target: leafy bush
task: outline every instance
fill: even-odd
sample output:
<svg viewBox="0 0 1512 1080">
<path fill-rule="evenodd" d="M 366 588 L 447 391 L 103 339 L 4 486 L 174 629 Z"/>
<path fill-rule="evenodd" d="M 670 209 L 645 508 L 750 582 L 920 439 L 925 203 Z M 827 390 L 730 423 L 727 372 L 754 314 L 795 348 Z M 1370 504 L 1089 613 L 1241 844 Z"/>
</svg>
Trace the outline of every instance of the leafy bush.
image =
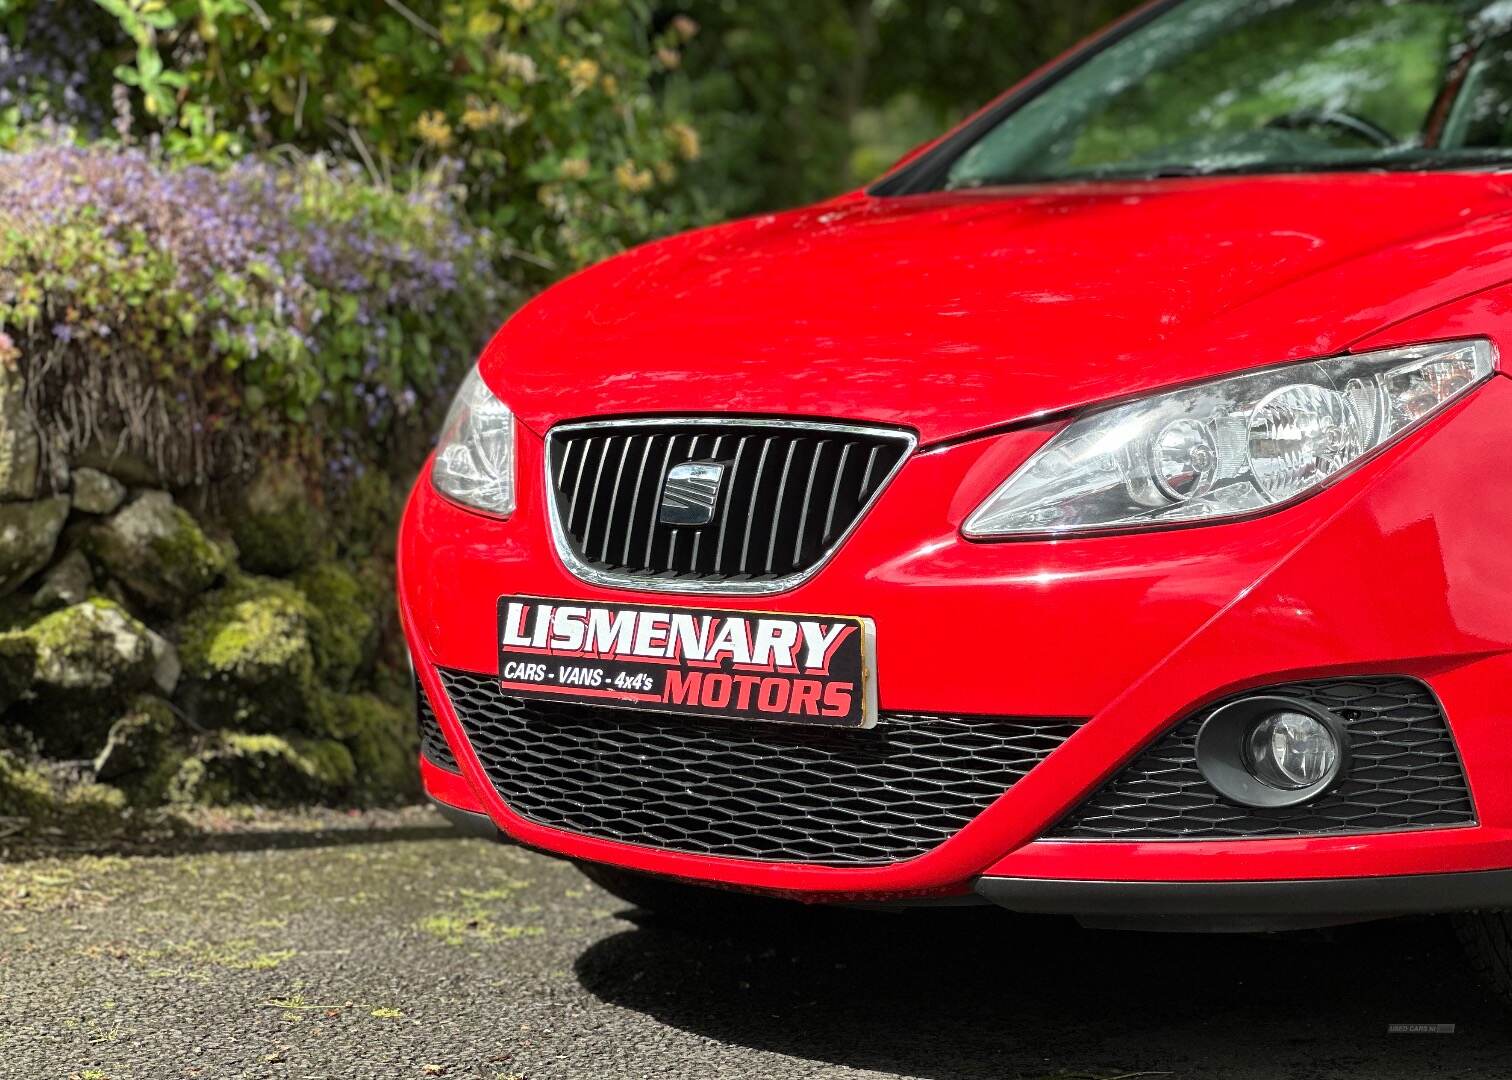
<svg viewBox="0 0 1512 1080">
<path fill-rule="evenodd" d="M 709 153 L 689 179 L 695 189 L 716 193 L 725 212 L 745 213 L 808 202 L 869 181 L 914 146 L 937 135 L 1045 61 L 1137 5 L 1141 0 L 956 0 L 907 3 L 892 0 L 677 0 L 677 6 L 704 29 L 686 50 L 685 83 L 670 88 L 706 129 Z"/>
<path fill-rule="evenodd" d="M 433 425 L 427 410 L 443 400 L 500 312 L 487 235 L 461 226 L 446 178 L 432 173 L 405 196 L 367 183 L 352 169 L 311 160 L 280 167 L 248 160 L 222 171 L 166 165 L 141 150 L 49 145 L 0 157 L 0 329 L 9 335 L 0 350 L 21 356 L 33 415 L 41 418 L 46 450 L 53 458 L 76 457 L 94 445 L 124 445 L 177 485 L 233 473 L 275 444 L 341 467 L 392 453 L 400 440 Z"/>
<path fill-rule="evenodd" d="M 681 63 L 681 47 L 698 29 L 690 19 L 672 19 L 661 33 L 651 33 L 651 6 L 643 0 L 467 0 L 410 7 L 397 0 L 333 0 L 320 4 L 258 4 L 250 0 L 166 4 L 127 0 L 96 0 L 115 17 L 131 44 L 116 56 L 115 76 L 130 86 L 139 128 L 160 133 L 171 155 L 215 162 L 253 150 L 290 145 L 359 160 L 387 182 L 408 185 L 413 166 L 459 161 L 471 218 L 510 238 L 510 272 L 523 281 L 542 282 L 639 240 L 686 225 L 700 216 L 675 183 L 682 165 L 700 156 L 700 138 L 686 117 L 669 111 L 653 89 L 655 81 Z"/>
</svg>

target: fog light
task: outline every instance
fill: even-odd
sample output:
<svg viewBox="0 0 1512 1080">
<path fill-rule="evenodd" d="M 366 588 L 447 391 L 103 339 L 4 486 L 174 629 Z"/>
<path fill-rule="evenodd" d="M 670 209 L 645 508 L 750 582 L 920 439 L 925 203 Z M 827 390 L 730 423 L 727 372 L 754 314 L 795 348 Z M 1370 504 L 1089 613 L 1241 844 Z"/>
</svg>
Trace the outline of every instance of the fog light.
<svg viewBox="0 0 1512 1080">
<path fill-rule="evenodd" d="M 1248 765 L 1257 778 L 1274 787 L 1293 791 L 1308 788 L 1327 780 L 1337 767 L 1340 746 L 1330 729 L 1315 717 L 1301 712 L 1286 711 L 1268 715 L 1252 728 L 1247 744 Z"/>
<path fill-rule="evenodd" d="M 1197 765 L 1205 780 L 1222 796 L 1241 805 L 1259 808 L 1276 808 L 1299 805 L 1322 797 L 1346 773 L 1349 763 L 1348 728 L 1340 717 L 1312 702 L 1282 695 L 1256 695 L 1229 702 L 1213 711 L 1198 733 L 1195 749 Z"/>
</svg>

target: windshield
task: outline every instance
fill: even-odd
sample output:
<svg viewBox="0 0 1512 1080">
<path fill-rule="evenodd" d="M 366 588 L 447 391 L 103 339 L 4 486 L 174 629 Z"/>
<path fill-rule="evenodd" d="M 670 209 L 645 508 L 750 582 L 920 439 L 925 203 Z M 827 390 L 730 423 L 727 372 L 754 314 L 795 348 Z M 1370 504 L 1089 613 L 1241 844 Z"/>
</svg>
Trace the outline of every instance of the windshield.
<svg viewBox="0 0 1512 1080">
<path fill-rule="evenodd" d="M 956 157 L 942 181 L 947 188 L 1060 180 L 1329 169 L 1420 168 L 1512 163 L 1512 0 L 1185 0 L 1098 53 L 1005 117 Z"/>
</svg>

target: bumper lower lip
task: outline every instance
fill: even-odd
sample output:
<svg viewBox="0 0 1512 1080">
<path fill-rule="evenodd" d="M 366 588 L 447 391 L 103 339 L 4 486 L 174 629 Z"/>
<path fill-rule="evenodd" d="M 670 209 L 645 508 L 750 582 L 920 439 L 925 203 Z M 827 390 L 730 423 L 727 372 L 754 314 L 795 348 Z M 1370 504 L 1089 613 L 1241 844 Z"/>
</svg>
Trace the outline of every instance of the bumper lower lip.
<svg viewBox="0 0 1512 1080">
<path fill-rule="evenodd" d="M 486 813 L 470 811 L 456 807 L 434 796 L 430 796 L 430 801 L 439 813 L 460 832 L 466 836 L 489 840 L 498 840 L 502 838 L 501 832 Z"/>
<path fill-rule="evenodd" d="M 1061 880 L 983 876 L 975 882 L 974 892 L 995 904 L 1019 913 L 1070 915 L 1085 918 L 1147 919 L 1184 918 L 1240 919 L 1297 918 L 1328 920 L 1445 913 L 1495 908 L 1512 908 L 1512 870 L 1372 877 L 1254 881 L 1149 881 Z"/>
</svg>

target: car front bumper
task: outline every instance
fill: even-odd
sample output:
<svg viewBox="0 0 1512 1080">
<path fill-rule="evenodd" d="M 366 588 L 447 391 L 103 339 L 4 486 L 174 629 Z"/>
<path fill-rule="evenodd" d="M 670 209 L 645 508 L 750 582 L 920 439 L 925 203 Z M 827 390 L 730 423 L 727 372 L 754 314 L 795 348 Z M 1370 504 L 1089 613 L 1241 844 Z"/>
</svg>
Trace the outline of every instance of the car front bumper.
<svg viewBox="0 0 1512 1080">
<path fill-rule="evenodd" d="M 508 522 L 473 515 L 439 498 L 422 478 L 407 507 L 399 543 L 401 613 L 419 677 L 458 760 L 456 775 L 424 763 L 431 796 L 460 809 L 487 814 L 506 836 L 557 855 L 822 901 L 947 896 L 977 891 L 1009 907 L 1075 911 L 1077 904 L 1181 907 L 1173 897 L 1217 897 L 1206 883 L 1249 884 L 1248 896 L 1300 896 L 1288 883 L 1318 882 L 1322 897 L 1354 896 L 1322 883 L 1502 870 L 1512 866 L 1512 742 L 1504 735 L 1505 689 L 1512 677 L 1512 485 L 1505 463 L 1512 458 L 1512 384 L 1500 376 L 1396 446 L 1308 501 L 1267 516 L 1218 526 L 1054 542 L 972 543 L 959 537 L 960 524 L 994 486 L 1055 432 L 1050 424 L 919 450 L 823 572 L 787 594 L 748 600 L 643 594 L 591 587 L 566 571 L 548 533 L 539 435 L 520 432 L 520 507 Z M 875 622 L 878 686 L 882 711 L 1076 719 L 1078 731 L 953 837 L 919 857 L 884 865 L 836 866 L 691 854 L 570 833 L 525 819 L 501 800 L 447 702 L 437 667 L 485 674 L 497 668 L 495 600 L 519 591 L 541 596 L 867 616 Z M 1368 675 L 1413 677 L 1431 686 L 1446 713 L 1474 802 L 1474 823 L 1463 827 L 1257 839 L 1049 841 L 1044 834 L 1152 741 L 1204 706 L 1238 692 L 1294 681 Z M 1182 894 L 1162 887 L 1173 883 L 1203 886 Z"/>
</svg>

